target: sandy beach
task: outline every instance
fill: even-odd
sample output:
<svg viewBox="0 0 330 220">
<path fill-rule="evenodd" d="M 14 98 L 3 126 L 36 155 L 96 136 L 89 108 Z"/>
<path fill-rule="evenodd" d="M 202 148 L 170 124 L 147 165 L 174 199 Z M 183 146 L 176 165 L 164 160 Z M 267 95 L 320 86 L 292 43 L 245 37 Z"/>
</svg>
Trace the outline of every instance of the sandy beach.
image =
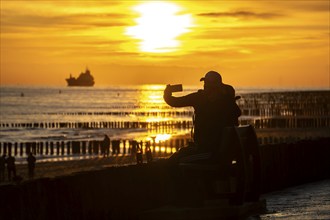
<svg viewBox="0 0 330 220">
<path fill-rule="evenodd" d="M 123 166 L 136 164 L 136 160 L 135 157 L 129 156 L 116 156 L 106 157 L 100 156 L 94 158 L 86 159 L 72 160 L 64 161 L 44 162 L 36 163 L 34 179 L 47 177 L 51 178 L 53 177 L 69 175 L 73 173 L 85 171 L 99 170 L 106 167 L 115 166 Z M 24 181 L 29 179 L 28 174 L 28 169 L 27 164 L 16 164 L 17 175 L 22 177 Z M 7 174 L 7 169 L 5 173 L 6 180 L 0 184 L 8 183 Z"/>
</svg>

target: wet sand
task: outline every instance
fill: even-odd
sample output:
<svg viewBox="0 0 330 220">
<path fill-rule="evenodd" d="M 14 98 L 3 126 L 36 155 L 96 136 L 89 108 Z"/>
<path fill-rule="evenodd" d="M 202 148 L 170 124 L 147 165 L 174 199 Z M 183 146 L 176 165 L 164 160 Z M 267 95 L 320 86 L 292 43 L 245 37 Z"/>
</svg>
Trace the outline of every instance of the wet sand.
<svg viewBox="0 0 330 220">
<path fill-rule="evenodd" d="M 36 163 L 35 174 L 34 179 L 46 177 L 52 177 L 69 175 L 76 172 L 90 171 L 95 170 L 99 170 L 106 167 L 113 166 L 123 166 L 136 164 L 136 160 L 135 157 L 129 156 L 116 156 L 106 157 L 100 156 L 93 158 L 88 159 L 72 160 L 64 161 L 48 162 L 44 162 Z M 28 169 L 27 164 L 20 164 L 16 165 L 17 175 L 23 177 L 23 181 L 28 179 Z M 5 173 L 6 178 L 6 182 L 8 183 L 7 176 L 7 169 Z"/>
<path fill-rule="evenodd" d="M 288 188 L 278 191 L 273 192 L 268 194 L 265 194 L 261 197 L 266 199 L 267 207 L 267 213 L 256 217 L 251 217 L 247 220 L 252 220 L 283 219 L 290 220 L 313 219 L 319 219 L 326 220 L 330 219 L 330 178 L 325 180 L 319 181 Z"/>
</svg>

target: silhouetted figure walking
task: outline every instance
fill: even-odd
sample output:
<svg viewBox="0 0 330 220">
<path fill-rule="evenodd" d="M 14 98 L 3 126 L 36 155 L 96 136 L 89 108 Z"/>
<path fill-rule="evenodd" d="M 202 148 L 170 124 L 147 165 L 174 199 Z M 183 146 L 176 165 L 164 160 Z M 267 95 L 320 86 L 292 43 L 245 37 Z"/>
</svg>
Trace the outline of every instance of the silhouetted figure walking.
<svg viewBox="0 0 330 220">
<path fill-rule="evenodd" d="M 7 166 L 8 176 L 8 180 L 11 181 L 12 179 L 12 173 L 14 178 L 15 176 L 16 178 L 16 172 L 15 157 L 12 156 L 11 153 L 9 153 L 8 158 L 6 160 Z"/>
<path fill-rule="evenodd" d="M 111 141 L 112 149 L 112 154 L 114 155 L 116 154 L 117 156 L 120 152 L 120 140 L 113 140 Z"/>
<path fill-rule="evenodd" d="M 6 160 L 6 156 L 4 153 L 0 158 L 0 182 L 3 182 L 5 179 L 5 170 Z"/>
<path fill-rule="evenodd" d="M 137 141 L 133 140 L 134 141 L 130 141 L 131 148 L 131 152 L 130 152 L 132 156 L 135 156 L 137 151 L 137 145 L 138 145 Z"/>
<path fill-rule="evenodd" d="M 109 139 L 108 135 L 104 135 L 104 138 L 101 144 L 103 154 L 104 158 L 106 156 L 108 157 L 109 156 L 110 146 L 110 137 Z"/>
<path fill-rule="evenodd" d="M 147 163 L 149 163 L 153 161 L 152 153 L 150 148 L 150 144 L 151 145 L 149 141 L 147 142 L 146 143 L 145 151 Z"/>
<path fill-rule="evenodd" d="M 137 164 L 142 164 L 143 162 L 143 153 L 142 146 L 137 142 L 135 143 L 137 144 L 136 147 L 137 145 L 136 152 L 136 158 Z"/>
<path fill-rule="evenodd" d="M 34 174 L 36 159 L 30 151 L 28 158 L 27 156 L 28 168 L 28 174 L 29 178 L 34 178 Z"/>
<path fill-rule="evenodd" d="M 170 157 L 170 161 L 177 163 L 185 156 L 197 154 L 201 154 L 201 156 L 195 158 L 196 160 L 205 159 L 218 149 L 215 148 L 220 145 L 221 139 L 221 134 L 224 127 L 238 125 L 238 118 L 241 114 L 241 112 L 235 101 L 235 91 L 232 86 L 222 83 L 222 77 L 218 72 L 210 71 L 199 81 L 204 81 L 204 89 L 202 89 L 184 96 L 176 97 L 172 95 L 172 87 L 168 84 L 164 92 L 164 99 L 166 103 L 173 107 L 184 107 L 191 106 L 195 109 L 193 121 L 194 123 L 193 143 L 189 146 L 181 149 Z"/>
</svg>

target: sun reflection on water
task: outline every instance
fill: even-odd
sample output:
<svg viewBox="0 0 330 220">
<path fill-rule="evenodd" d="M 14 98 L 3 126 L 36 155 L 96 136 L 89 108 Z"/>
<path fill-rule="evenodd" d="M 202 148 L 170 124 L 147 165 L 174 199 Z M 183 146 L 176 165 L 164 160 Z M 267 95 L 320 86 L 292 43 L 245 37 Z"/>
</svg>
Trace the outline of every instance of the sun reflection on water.
<svg viewBox="0 0 330 220">
<path fill-rule="evenodd" d="M 141 92 L 139 98 L 138 96 L 138 101 L 141 103 L 151 106 L 157 105 L 159 107 L 165 106 L 165 103 L 163 99 L 163 92 L 165 88 L 164 85 L 143 85 L 141 89 Z"/>
<path fill-rule="evenodd" d="M 155 139 L 155 142 L 158 143 L 161 141 L 165 141 L 170 139 L 172 136 L 171 134 L 158 134 Z"/>
</svg>

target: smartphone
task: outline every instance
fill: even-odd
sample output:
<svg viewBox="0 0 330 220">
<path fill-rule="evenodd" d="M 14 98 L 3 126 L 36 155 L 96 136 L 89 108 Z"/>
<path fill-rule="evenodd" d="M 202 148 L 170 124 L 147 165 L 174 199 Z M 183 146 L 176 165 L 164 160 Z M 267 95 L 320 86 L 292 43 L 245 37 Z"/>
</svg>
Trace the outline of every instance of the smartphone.
<svg viewBox="0 0 330 220">
<path fill-rule="evenodd" d="M 183 87 L 182 84 L 177 84 L 173 85 L 170 85 L 170 91 L 173 92 L 179 92 L 183 91 Z"/>
</svg>

